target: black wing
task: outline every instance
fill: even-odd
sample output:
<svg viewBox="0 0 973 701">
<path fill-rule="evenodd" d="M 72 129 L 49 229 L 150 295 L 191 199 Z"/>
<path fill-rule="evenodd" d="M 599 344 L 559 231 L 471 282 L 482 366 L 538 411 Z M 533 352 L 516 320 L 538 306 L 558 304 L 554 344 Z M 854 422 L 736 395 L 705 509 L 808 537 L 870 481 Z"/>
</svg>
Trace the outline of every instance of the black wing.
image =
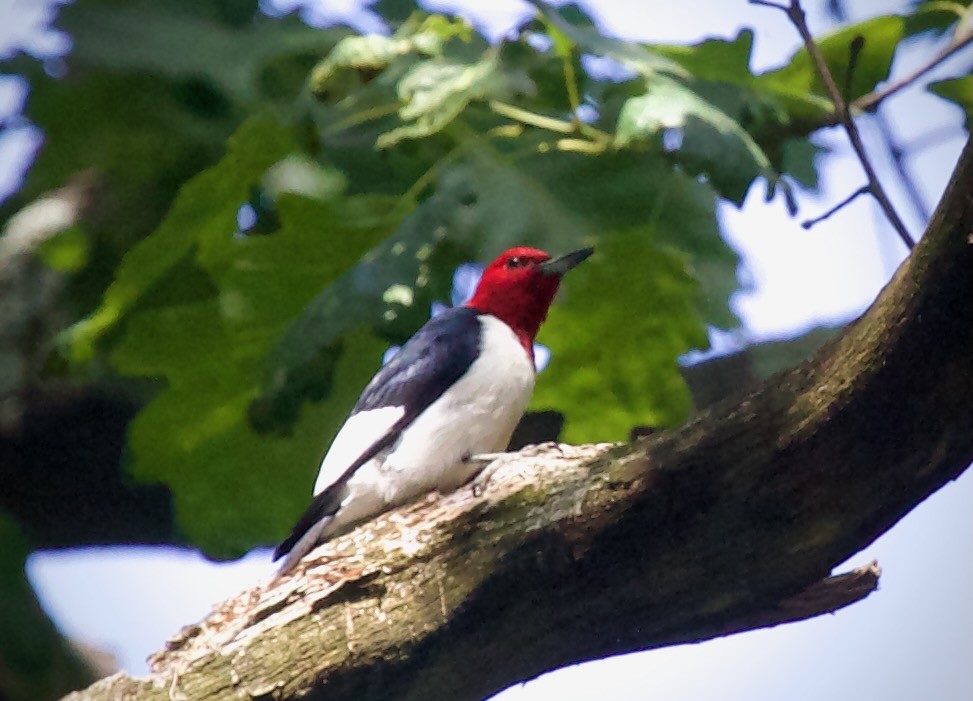
<svg viewBox="0 0 973 701">
<path fill-rule="evenodd" d="M 362 411 L 391 406 L 403 407 L 415 417 L 431 404 L 469 369 L 479 353 L 481 328 L 477 311 L 467 307 L 457 307 L 446 310 L 427 322 L 369 382 L 352 411 L 352 415 Z"/>
</svg>

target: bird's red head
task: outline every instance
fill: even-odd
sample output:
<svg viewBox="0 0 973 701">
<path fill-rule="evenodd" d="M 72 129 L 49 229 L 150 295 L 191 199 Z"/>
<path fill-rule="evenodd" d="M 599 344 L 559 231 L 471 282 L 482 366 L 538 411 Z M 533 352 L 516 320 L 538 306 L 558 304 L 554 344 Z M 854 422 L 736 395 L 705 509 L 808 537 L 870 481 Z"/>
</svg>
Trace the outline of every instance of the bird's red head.
<svg viewBox="0 0 973 701">
<path fill-rule="evenodd" d="M 529 247 L 516 247 L 506 251 L 486 267 L 475 292 L 467 305 L 481 312 L 491 314 L 508 324 L 515 332 L 528 353 L 532 355 L 533 342 L 558 289 L 562 276 L 569 270 L 589 257 L 594 249 L 585 248 L 555 259 L 542 250 Z"/>
</svg>

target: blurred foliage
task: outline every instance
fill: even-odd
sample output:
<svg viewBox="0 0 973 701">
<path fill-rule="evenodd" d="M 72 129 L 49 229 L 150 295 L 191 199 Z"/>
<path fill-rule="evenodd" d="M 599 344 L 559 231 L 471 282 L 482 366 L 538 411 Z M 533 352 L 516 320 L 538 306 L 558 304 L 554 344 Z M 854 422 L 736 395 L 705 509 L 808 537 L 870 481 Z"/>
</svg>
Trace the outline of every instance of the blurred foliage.
<svg viewBox="0 0 973 701">
<path fill-rule="evenodd" d="M 667 426 L 687 415 L 691 407 L 691 396 L 673 359 L 690 348 L 706 346 L 706 336 L 696 298 L 699 293 L 688 257 L 672 246 L 660 245 L 653 220 L 642 227 L 619 231 L 601 241 L 597 255 L 572 282 L 561 304 L 554 309 L 539 338 L 556 350 L 535 395 L 535 404 L 544 407 L 552 406 L 568 412 L 564 437 L 569 443 L 624 438 L 632 427 L 634 416 L 651 426 Z M 645 311 L 633 313 L 632 303 L 602 306 L 602 289 L 618 285 Z"/>
<path fill-rule="evenodd" d="M 964 126 L 969 132 L 973 118 L 973 76 L 966 76 L 938 81 L 928 86 L 929 91 L 955 104 L 963 110 L 965 118 Z"/>
<path fill-rule="evenodd" d="M 31 548 L 13 520 L 0 510 L 0 693 L 6 701 L 34 701 L 57 698 L 93 681 L 94 677 L 76 651 L 70 648 L 66 640 L 57 635 L 53 625 L 43 612 L 26 577 L 24 563 Z"/>
<path fill-rule="evenodd" d="M 463 19 L 421 12 L 405 1 L 385 0 L 374 8 L 390 25 L 388 35 L 360 35 L 347 28 L 314 29 L 291 16 L 266 17 L 248 0 L 82 1 L 63 7 L 57 23 L 74 42 L 69 56 L 47 68 L 22 55 L 5 66 L 32 84 L 25 116 L 44 129 L 45 142 L 21 190 L 3 208 L 6 216 L 85 169 L 99 174 L 106 192 L 95 211 L 40 252 L 42 259 L 68 277 L 64 303 L 79 321 L 61 336 L 64 361 L 49 369 L 81 378 L 120 372 L 146 393 L 146 406 L 130 426 L 130 473 L 139 480 L 164 482 L 171 488 L 183 537 L 214 557 L 230 557 L 283 536 L 305 503 L 319 457 L 389 344 L 401 342 L 425 321 L 432 300 L 447 298 L 452 270 L 464 260 L 487 261 L 509 245 L 532 244 L 556 253 L 594 244 L 598 255 L 570 275 L 540 337 L 554 355 L 538 386 L 533 407 L 562 412 L 568 441 L 622 440 L 634 424 L 677 425 L 693 407 L 676 357 L 706 343 L 706 326 L 735 327 L 728 299 L 738 287 L 738 255 L 722 240 L 716 210 L 720 198 L 739 204 L 758 180 L 769 195 L 818 186 L 812 133 L 829 121 L 833 107 L 803 48 L 777 69 L 758 74 L 751 71 L 752 32 L 681 46 L 640 44 L 605 36 L 580 6 L 538 7 L 536 16 L 492 45 Z M 923 31 L 949 32 L 961 15 L 929 2 L 906 16 L 884 16 L 820 37 L 821 50 L 851 99 L 868 93 L 887 77 L 899 43 Z M 846 79 L 850 45 L 858 36 L 865 40 L 853 75 Z M 586 55 L 607 60 L 611 77 L 589 70 Z M 969 108 L 955 88 L 940 83 L 939 93 Z"/>
<path fill-rule="evenodd" d="M 249 189 L 269 167 L 287 155 L 295 145 L 275 122 L 258 118 L 245 123 L 231 141 L 227 155 L 218 164 L 191 179 L 180 192 L 162 225 L 124 259 L 98 313 L 76 326 L 72 338 L 75 348 L 88 348 L 87 337 L 125 317 L 125 325 L 112 345 L 111 360 L 120 372 L 166 378 L 166 387 L 141 413 L 130 428 L 135 477 L 166 482 L 173 488 L 178 518 L 190 542 L 213 543 L 212 552 L 223 556 L 240 555 L 274 527 L 275 509 L 239 509 L 239 505 L 276 501 L 266 488 L 271 473 L 279 486 L 300 475 L 296 470 L 280 476 L 280 465 L 313 464 L 327 444 L 329 426 L 335 429 L 375 367 L 371 361 L 384 345 L 362 333 L 346 335 L 339 345 L 343 353 L 331 353 L 321 372 L 336 375 L 327 403 L 318 404 L 290 428 L 294 436 L 261 436 L 250 428 L 251 404 L 259 396 L 264 359 L 287 325 L 304 308 L 315 292 L 355 264 L 385 234 L 364 206 L 355 206 L 354 199 L 367 199 L 369 207 L 383 205 L 372 196 L 324 201 L 283 193 L 276 203 L 280 226 L 271 236 L 234 235 L 230 224 Z"/>
</svg>

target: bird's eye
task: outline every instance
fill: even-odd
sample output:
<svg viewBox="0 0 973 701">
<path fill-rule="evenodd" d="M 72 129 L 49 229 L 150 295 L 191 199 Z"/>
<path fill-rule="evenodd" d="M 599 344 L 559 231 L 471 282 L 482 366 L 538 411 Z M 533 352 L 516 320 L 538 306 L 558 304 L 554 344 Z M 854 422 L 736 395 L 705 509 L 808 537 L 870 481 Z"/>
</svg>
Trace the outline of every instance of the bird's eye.
<svg viewBox="0 0 973 701">
<path fill-rule="evenodd" d="M 512 257 L 507 261 L 506 268 L 510 269 L 522 267 L 527 263 L 523 258 L 517 257 Z"/>
</svg>

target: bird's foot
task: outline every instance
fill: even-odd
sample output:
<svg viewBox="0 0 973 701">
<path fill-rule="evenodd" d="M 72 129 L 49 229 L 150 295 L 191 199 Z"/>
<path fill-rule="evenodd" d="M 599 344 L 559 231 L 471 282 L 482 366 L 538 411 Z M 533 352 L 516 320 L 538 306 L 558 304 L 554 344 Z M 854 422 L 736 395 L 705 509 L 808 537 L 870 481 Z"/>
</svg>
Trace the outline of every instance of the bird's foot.
<svg viewBox="0 0 973 701">
<path fill-rule="evenodd" d="M 564 454 L 560 444 L 554 441 L 549 441 L 527 446 L 518 451 L 509 452 L 487 453 L 464 457 L 464 462 L 471 463 L 480 463 L 484 466 L 474 479 L 472 483 L 473 495 L 479 497 L 485 492 L 489 482 L 497 471 L 506 464 L 502 458 L 517 454 L 527 457 L 533 457 L 554 451 Z"/>
<path fill-rule="evenodd" d="M 499 453 L 487 453 L 469 456 L 464 460 L 469 463 L 482 463 L 484 466 L 475 477 L 472 483 L 472 491 L 474 496 L 479 497 L 484 493 L 489 482 L 492 477 L 503 463 L 500 459 L 510 454 L 501 452 Z"/>
<path fill-rule="evenodd" d="M 563 449 L 560 443 L 556 441 L 547 441 L 539 443 L 528 445 L 521 449 L 520 453 L 529 457 L 533 457 L 551 452 L 556 451 L 563 456 Z"/>
</svg>

